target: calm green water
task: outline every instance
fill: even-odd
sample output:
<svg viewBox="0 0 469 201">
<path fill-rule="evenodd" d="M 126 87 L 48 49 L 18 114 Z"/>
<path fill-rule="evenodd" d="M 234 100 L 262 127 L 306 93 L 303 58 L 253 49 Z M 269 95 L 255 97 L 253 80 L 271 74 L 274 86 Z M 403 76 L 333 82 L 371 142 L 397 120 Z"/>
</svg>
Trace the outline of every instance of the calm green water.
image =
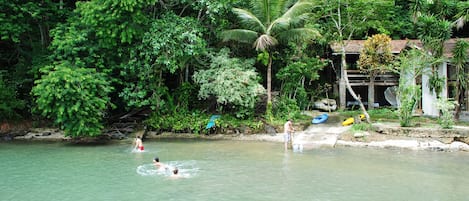
<svg viewBox="0 0 469 201">
<path fill-rule="evenodd" d="M 455 153 L 419 151 L 363 149 L 348 148 L 320 149 L 300 153 L 284 152 L 280 143 L 258 142 L 177 140 L 145 142 L 146 153 L 131 153 L 129 144 L 119 144 L 95 146 L 81 146 L 58 143 L 0 143 L 0 201 L 77 201 L 134 200 L 138 201 L 161 200 L 189 200 L 193 201 L 204 200 L 265 200 L 378 201 L 437 201 L 456 201 L 469 199 L 469 181 L 467 177 L 469 170 L 469 153 L 459 152 Z M 156 155 L 160 157 L 161 161 L 177 167 L 187 178 L 171 179 L 162 172 L 157 172 L 152 165 L 152 160 Z"/>
</svg>

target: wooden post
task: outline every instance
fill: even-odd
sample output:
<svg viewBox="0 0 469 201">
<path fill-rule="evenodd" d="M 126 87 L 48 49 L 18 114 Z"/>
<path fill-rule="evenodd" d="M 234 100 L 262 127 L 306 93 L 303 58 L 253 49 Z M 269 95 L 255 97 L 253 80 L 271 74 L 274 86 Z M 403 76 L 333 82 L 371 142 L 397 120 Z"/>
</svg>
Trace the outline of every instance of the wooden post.
<svg viewBox="0 0 469 201">
<path fill-rule="evenodd" d="M 466 111 L 469 111 L 469 90 L 466 90 L 465 92 L 466 96 L 465 94 L 466 100 Z"/>
</svg>

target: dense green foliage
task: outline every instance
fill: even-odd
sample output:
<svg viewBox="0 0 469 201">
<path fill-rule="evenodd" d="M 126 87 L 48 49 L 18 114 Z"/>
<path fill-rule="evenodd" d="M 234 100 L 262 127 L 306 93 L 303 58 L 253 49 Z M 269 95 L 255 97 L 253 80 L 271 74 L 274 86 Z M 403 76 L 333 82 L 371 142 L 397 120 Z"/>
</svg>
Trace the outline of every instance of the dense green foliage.
<svg viewBox="0 0 469 201">
<path fill-rule="evenodd" d="M 305 109 L 309 101 L 309 97 L 307 93 L 307 84 L 320 78 L 318 72 L 326 66 L 328 61 L 315 57 L 313 58 L 303 58 L 300 60 L 293 61 L 279 71 L 276 75 L 277 78 L 282 81 L 282 95 L 288 97 L 292 99 L 296 99 L 299 107 Z"/>
<path fill-rule="evenodd" d="M 367 73 L 372 77 L 379 73 L 384 72 L 389 69 L 389 67 L 393 60 L 393 56 L 391 52 L 391 38 L 384 34 L 376 34 L 366 40 L 357 63 L 360 69 L 361 70 Z"/>
<path fill-rule="evenodd" d="M 391 52 L 391 38 L 384 34 L 376 34 L 366 40 L 363 48 L 360 53 L 359 59 L 356 63 L 361 71 L 368 74 L 370 80 L 370 84 L 368 88 L 368 103 L 374 103 L 375 89 L 374 91 L 375 84 L 374 86 L 375 77 L 379 74 L 388 71 L 393 61 L 394 57 Z M 369 110 L 374 108 L 373 104 L 369 104 L 368 106 Z"/>
<path fill-rule="evenodd" d="M 268 0 L 260 1 L 252 0 L 250 8 L 246 9 L 238 8 L 233 8 L 233 11 L 237 16 L 242 27 L 229 30 L 222 32 L 223 41 L 235 41 L 243 43 L 251 43 L 256 50 L 267 54 L 267 104 L 272 101 L 272 55 L 275 48 L 279 43 L 285 45 L 291 42 L 298 44 L 307 43 L 312 43 L 314 39 L 320 37 L 318 30 L 311 26 L 307 26 L 313 19 L 310 14 L 314 6 L 314 2 L 310 0 L 300 0 L 296 2 L 277 0 Z"/>
<path fill-rule="evenodd" d="M 243 132 L 249 130 L 250 133 L 259 133 L 264 131 L 264 125 L 262 121 L 251 118 L 244 119 L 240 119 L 230 115 L 223 115 L 218 119 L 215 120 L 215 127 L 211 129 L 206 129 L 206 125 L 210 120 L 211 115 L 198 111 L 194 111 L 190 113 L 176 113 L 172 115 L 153 115 L 147 120 L 145 122 L 151 129 L 159 133 L 165 132 L 182 133 L 207 134 L 215 133 L 216 132 L 221 133 L 225 133 L 228 131 L 236 132 Z M 242 131 L 240 129 L 245 129 Z"/>
<path fill-rule="evenodd" d="M 42 71 L 46 74 L 34 83 L 37 85 L 33 88 L 32 93 L 36 98 L 37 109 L 42 116 L 52 119 L 63 129 L 66 135 L 75 137 L 82 136 L 93 136 L 100 135 L 103 127 L 103 119 L 106 114 L 106 109 L 110 106 L 108 94 L 111 92 L 112 88 L 102 73 L 97 73 L 95 69 L 83 68 L 71 68 L 69 64 L 63 63 L 51 67 Z"/>
<path fill-rule="evenodd" d="M 454 123 L 453 116 L 452 112 L 454 111 L 456 103 L 453 101 L 446 98 L 439 98 L 436 103 L 435 106 L 441 113 L 440 117 L 438 118 L 438 122 L 442 128 L 448 129 L 453 127 Z"/>
<path fill-rule="evenodd" d="M 223 111 L 222 107 L 239 107 L 236 112 L 236 117 L 243 118 L 252 115 L 252 113 L 259 96 L 265 94 L 265 89 L 259 83 L 259 78 L 253 67 L 254 60 L 244 60 L 236 58 L 229 58 L 227 49 L 222 49 L 221 52 L 211 57 L 211 63 L 209 69 L 197 71 L 193 74 L 194 82 L 200 86 L 198 97 L 202 99 L 207 99 L 212 96 L 216 96 L 216 101 L 219 105 L 219 111 Z"/>
<path fill-rule="evenodd" d="M 3 79 L 3 76 L 0 72 L 0 121 L 19 118 L 20 116 L 18 112 L 25 108 L 25 103 L 23 100 L 19 100 L 17 99 L 17 95 L 15 90 L 12 86 L 7 84 L 6 80 Z"/>
<path fill-rule="evenodd" d="M 34 1 L 20 0 L 0 1 L 0 73 L 0 121 L 6 121 L 15 118 L 38 119 L 38 114 L 55 122 L 71 136 L 75 137 L 99 135 L 111 116 L 121 116 L 131 111 L 148 109 L 152 114 L 147 122 L 152 128 L 163 131 L 202 133 L 210 115 L 216 113 L 223 114 L 217 129 L 246 125 L 251 129 L 262 129 L 258 118 L 265 118 L 267 123 L 271 123 L 299 117 L 300 111 L 308 107 L 318 94 L 324 94 L 321 87 L 333 82 L 339 69 L 334 64 L 336 56 L 331 56 L 330 43 L 352 39 L 365 39 L 376 34 L 387 34 L 391 39 L 419 38 L 425 43 L 425 51 L 431 51 L 441 62 L 442 42 L 451 37 L 468 37 L 467 24 L 469 4 L 465 1 L 451 0 L 427 1 L 349 0 L 261 0 L 174 0 L 168 1 L 144 0 Z M 401 90 L 405 108 L 400 110 L 409 112 L 414 104 L 415 94 L 420 86 Z M 467 90 L 466 71 L 464 55 L 459 55 L 459 84 L 458 90 Z M 434 70 L 432 86 L 437 90 L 443 80 Z M 409 57 L 400 63 L 411 67 L 416 61 Z M 329 87 L 326 92 L 335 98 L 334 87 Z M 406 113 L 404 118 L 408 121 L 412 117 Z M 230 47 L 229 54 L 221 49 Z M 265 87 L 268 97 L 263 96 Z"/>
<path fill-rule="evenodd" d="M 284 119 L 284 120 L 297 118 L 300 114 L 300 109 L 296 102 L 296 100 L 294 99 L 289 98 L 285 96 L 283 96 L 273 102 L 273 114 L 271 115 L 277 119 Z"/>
<path fill-rule="evenodd" d="M 171 13 L 167 13 L 159 19 L 154 21 L 148 32 L 144 34 L 142 41 L 138 46 L 131 51 L 130 60 L 125 66 L 121 74 L 127 82 L 125 83 L 125 87 L 120 94 L 130 107 L 140 107 L 149 106 L 156 111 L 167 106 L 167 101 L 165 102 L 163 96 L 167 94 L 169 89 L 164 85 L 165 79 L 163 75 L 168 74 L 182 73 L 184 69 L 189 68 L 192 63 L 199 57 L 206 53 L 206 43 L 202 36 L 203 28 L 195 19 L 188 17 L 183 18 Z M 187 78 L 184 82 L 188 82 Z"/>
<path fill-rule="evenodd" d="M 432 57 L 436 59 L 441 59 L 443 56 L 444 42 L 451 37 L 452 29 L 453 24 L 446 19 L 446 15 L 448 15 L 451 9 L 447 9 L 447 7 L 443 7 L 436 5 L 427 5 L 428 7 L 424 13 L 416 19 L 416 30 L 417 36 L 422 42 L 424 46 L 425 51 L 431 52 Z M 441 64 L 441 62 L 437 62 L 431 65 L 431 74 L 429 79 L 429 83 L 428 88 L 432 91 L 438 96 L 441 94 L 446 78 L 441 76 L 437 73 L 437 66 Z"/>
<path fill-rule="evenodd" d="M 205 134 L 208 132 L 205 127 L 209 121 L 210 116 L 208 114 L 202 113 L 198 111 L 194 111 L 190 113 L 185 113 L 183 112 L 164 115 L 158 115 L 155 113 L 147 120 L 145 122 L 150 128 L 152 130 L 159 132 L 165 132 L 186 133 Z"/>
<path fill-rule="evenodd" d="M 414 49 L 412 49 L 400 55 L 399 60 L 399 66 L 396 68 L 400 75 L 399 84 L 397 95 L 400 105 L 398 111 L 401 126 L 406 127 L 412 126 L 411 122 L 413 113 L 417 103 L 420 99 L 421 95 L 421 86 L 415 82 L 415 79 L 423 74 L 424 69 L 432 64 L 432 59 L 431 55 L 421 51 Z"/>
<path fill-rule="evenodd" d="M 469 89 L 469 81 L 467 77 L 469 76 L 468 71 L 469 73 L 469 67 L 467 63 L 469 60 L 469 55 L 466 53 L 469 49 L 469 42 L 462 40 L 458 40 L 454 49 L 453 50 L 453 57 L 452 62 L 456 68 L 456 78 L 455 95 L 454 95 L 456 103 L 455 114 L 454 116 L 457 121 L 461 110 L 461 106 L 464 100 L 463 94 L 465 90 Z"/>
</svg>

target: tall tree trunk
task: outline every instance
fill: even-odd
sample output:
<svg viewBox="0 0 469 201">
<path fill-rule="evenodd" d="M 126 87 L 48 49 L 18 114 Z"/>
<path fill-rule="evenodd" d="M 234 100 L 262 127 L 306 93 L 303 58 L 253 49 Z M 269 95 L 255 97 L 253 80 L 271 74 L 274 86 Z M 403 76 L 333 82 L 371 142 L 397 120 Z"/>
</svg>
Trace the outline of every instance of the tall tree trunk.
<svg viewBox="0 0 469 201">
<path fill-rule="evenodd" d="M 457 77 L 455 87 L 456 90 L 455 95 L 455 99 L 457 102 L 456 106 L 455 104 L 454 120 L 457 121 L 459 120 L 460 116 L 461 109 L 461 105 L 464 101 L 464 95 L 463 97 L 464 91 L 463 93 L 464 88 L 461 84 L 461 82 L 459 78 L 460 69 L 458 67 L 456 70 Z"/>
<path fill-rule="evenodd" d="M 184 82 L 187 82 L 185 83 L 189 82 L 189 65 L 187 64 L 186 63 L 185 74 Z"/>
<path fill-rule="evenodd" d="M 466 111 L 469 111 L 468 105 L 469 107 L 469 98 L 466 98 Z M 466 89 L 464 93 L 465 95 L 465 97 L 469 97 L 469 90 Z"/>
<path fill-rule="evenodd" d="M 339 86 L 339 103 L 340 109 L 345 109 L 346 105 L 346 89 L 345 78 L 346 74 L 345 73 L 345 69 L 341 69 L 340 75 Z"/>
<path fill-rule="evenodd" d="M 342 72 L 343 70 L 342 74 L 344 75 L 343 80 L 344 78 L 345 84 L 347 89 L 351 95 L 359 104 L 362 111 L 366 118 L 367 123 L 371 123 L 369 115 L 366 110 L 366 109 L 363 104 L 360 97 L 359 98 L 353 90 L 348 79 L 348 76 L 346 68 L 347 65 L 346 62 L 345 48 L 344 44 L 342 44 L 341 56 Z"/>
<path fill-rule="evenodd" d="M 269 59 L 267 69 L 267 102 L 268 104 L 272 102 L 271 86 L 272 76 L 272 68 L 271 70 L 272 62 L 272 54 L 269 50 L 268 55 L 269 55 L 268 58 Z"/>
<path fill-rule="evenodd" d="M 368 87 L 368 110 L 372 110 L 374 107 L 374 100 L 375 102 L 374 97 L 375 94 L 374 89 L 375 81 L 375 77 L 374 75 L 370 75 L 370 79 Z"/>
</svg>

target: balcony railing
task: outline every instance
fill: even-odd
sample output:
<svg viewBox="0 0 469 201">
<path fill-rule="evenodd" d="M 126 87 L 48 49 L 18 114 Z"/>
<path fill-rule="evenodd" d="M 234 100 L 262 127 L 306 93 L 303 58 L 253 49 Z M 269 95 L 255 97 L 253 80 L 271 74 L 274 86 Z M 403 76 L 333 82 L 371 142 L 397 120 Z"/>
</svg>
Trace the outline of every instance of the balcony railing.
<svg viewBox="0 0 469 201">
<path fill-rule="evenodd" d="M 347 70 L 348 79 L 351 86 L 368 86 L 370 82 L 370 78 L 368 74 L 363 73 L 358 70 Z M 374 85 L 377 86 L 397 86 L 399 81 L 399 76 L 393 73 L 389 72 L 385 73 L 379 74 L 375 77 Z"/>
</svg>

